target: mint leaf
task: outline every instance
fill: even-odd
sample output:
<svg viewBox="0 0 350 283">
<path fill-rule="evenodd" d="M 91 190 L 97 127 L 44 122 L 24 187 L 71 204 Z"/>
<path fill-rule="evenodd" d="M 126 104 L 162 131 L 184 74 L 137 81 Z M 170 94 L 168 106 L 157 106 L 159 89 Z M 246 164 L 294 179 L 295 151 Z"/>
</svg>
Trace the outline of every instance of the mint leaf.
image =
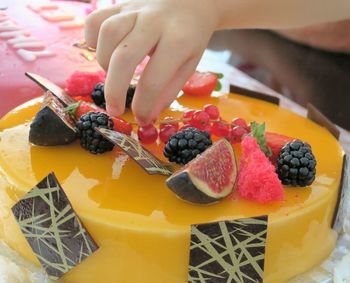
<svg viewBox="0 0 350 283">
<path fill-rule="evenodd" d="M 215 89 L 215 91 L 220 91 L 222 89 L 222 85 L 220 81 L 218 79 Z"/>
<path fill-rule="evenodd" d="M 265 123 L 259 124 L 258 124 L 254 121 L 250 123 L 251 127 L 251 131 L 250 135 L 255 138 L 256 138 L 258 145 L 259 143 L 260 148 L 265 154 L 268 157 L 272 156 L 272 152 L 270 148 L 268 146 L 266 141 L 265 132 Z"/>
</svg>

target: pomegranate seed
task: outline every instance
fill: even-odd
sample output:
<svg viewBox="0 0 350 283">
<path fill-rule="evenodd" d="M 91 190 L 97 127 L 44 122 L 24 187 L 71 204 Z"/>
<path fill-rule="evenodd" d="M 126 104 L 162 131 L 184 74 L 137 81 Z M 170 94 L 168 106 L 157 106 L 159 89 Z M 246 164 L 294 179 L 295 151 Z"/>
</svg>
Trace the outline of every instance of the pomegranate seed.
<svg viewBox="0 0 350 283">
<path fill-rule="evenodd" d="M 210 118 L 208 114 L 204 111 L 200 110 L 198 110 L 194 112 L 194 113 L 191 120 L 190 119 L 190 124 L 194 127 L 198 129 L 203 130 L 208 126 L 209 126 Z"/>
<path fill-rule="evenodd" d="M 177 131 L 176 127 L 170 124 L 166 125 L 165 125 L 160 129 L 159 136 L 160 140 L 164 143 L 166 143 L 171 137 L 177 133 Z"/>
<path fill-rule="evenodd" d="M 242 141 L 242 137 L 249 132 L 245 128 L 238 126 L 236 126 L 231 129 L 230 129 L 228 137 L 232 144 L 233 143 L 238 143 Z"/>
<path fill-rule="evenodd" d="M 149 144 L 154 142 L 157 140 L 158 136 L 158 131 L 152 124 L 141 127 L 139 127 L 137 132 L 139 140 L 143 143 L 145 144 Z"/>
<path fill-rule="evenodd" d="M 248 130 L 249 130 L 249 127 L 247 123 L 244 119 L 240 118 L 236 118 L 232 120 L 232 127 L 239 126 L 244 128 Z"/>
<path fill-rule="evenodd" d="M 211 127 L 212 133 L 218 137 L 227 137 L 229 134 L 230 128 L 228 124 L 224 121 L 223 122 L 219 121 L 221 122 L 213 122 Z"/>
<path fill-rule="evenodd" d="M 219 118 L 220 114 L 218 107 L 215 106 L 211 104 L 208 104 L 204 106 L 203 109 L 209 116 L 210 118 L 211 119 L 215 120 Z"/>
<path fill-rule="evenodd" d="M 168 123 L 161 123 L 160 126 L 160 130 L 164 127 L 168 125 L 171 125 L 175 127 L 177 131 L 179 128 L 179 123 L 177 122 L 170 122 Z M 166 122 L 167 120 L 171 120 L 170 121 L 175 119 L 175 118 L 171 116 L 168 116 L 164 118 L 163 121 Z"/>
</svg>

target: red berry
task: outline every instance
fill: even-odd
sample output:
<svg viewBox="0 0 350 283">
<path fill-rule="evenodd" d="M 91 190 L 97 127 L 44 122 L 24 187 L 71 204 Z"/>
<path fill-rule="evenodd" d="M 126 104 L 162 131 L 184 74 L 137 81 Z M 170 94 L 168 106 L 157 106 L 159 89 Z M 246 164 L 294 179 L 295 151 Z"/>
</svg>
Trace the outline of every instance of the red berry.
<svg viewBox="0 0 350 283">
<path fill-rule="evenodd" d="M 128 135 L 130 135 L 133 129 L 131 124 L 120 118 L 112 117 L 111 118 L 114 123 L 114 130 L 121 133 Z"/>
<path fill-rule="evenodd" d="M 210 73 L 211 72 L 205 73 L 195 72 L 185 84 L 183 88 L 183 92 L 186 94 L 194 96 L 210 96 L 213 91 L 215 90 L 217 83 L 218 79 L 216 74 Z"/>
<path fill-rule="evenodd" d="M 166 143 L 171 137 L 177 133 L 177 129 L 172 125 L 168 124 L 169 125 L 165 125 L 160 129 L 159 136 L 160 140 L 164 143 Z"/>
<path fill-rule="evenodd" d="M 161 123 L 160 125 L 160 129 L 161 129 L 165 126 L 170 125 L 174 126 L 176 129 L 177 131 L 179 127 L 179 123 L 177 122 L 170 122 L 168 123 Z M 171 116 L 168 116 L 164 118 L 163 121 L 166 122 L 168 120 L 172 121 L 172 120 L 176 119 L 175 118 Z"/>
<path fill-rule="evenodd" d="M 137 132 L 139 140 L 143 143 L 145 144 L 149 144 L 154 142 L 157 140 L 158 136 L 158 132 L 156 128 L 151 124 L 143 127 L 139 127 Z"/>
<path fill-rule="evenodd" d="M 220 115 L 218 107 L 215 107 L 217 106 L 210 104 L 208 104 L 204 106 L 203 109 L 209 116 L 210 118 L 211 119 L 215 120 L 219 118 Z"/>
<path fill-rule="evenodd" d="M 208 127 L 210 122 L 210 118 L 208 114 L 204 111 L 200 110 L 198 110 L 194 112 L 194 113 L 191 120 L 190 119 L 190 124 L 194 127 L 200 130 L 203 130 Z"/>
<path fill-rule="evenodd" d="M 239 126 L 236 126 L 231 129 L 230 129 L 228 137 L 232 144 L 233 143 L 238 143 L 242 141 L 242 137 L 249 132 L 248 131 L 248 130 L 244 128 Z"/>
<path fill-rule="evenodd" d="M 186 110 L 188 111 L 184 112 L 183 117 L 183 119 L 191 119 L 195 111 L 196 110 Z M 182 122 L 185 124 L 189 124 L 191 122 L 187 121 Z"/>
<path fill-rule="evenodd" d="M 229 134 L 230 128 L 228 123 L 224 121 L 219 121 L 217 122 L 213 122 L 211 128 L 212 133 L 217 136 L 220 137 L 227 137 Z"/>
<path fill-rule="evenodd" d="M 244 119 L 240 118 L 234 118 L 232 121 L 232 128 L 236 126 L 239 126 L 245 128 L 245 129 L 249 130 L 249 127 L 247 123 Z"/>
</svg>

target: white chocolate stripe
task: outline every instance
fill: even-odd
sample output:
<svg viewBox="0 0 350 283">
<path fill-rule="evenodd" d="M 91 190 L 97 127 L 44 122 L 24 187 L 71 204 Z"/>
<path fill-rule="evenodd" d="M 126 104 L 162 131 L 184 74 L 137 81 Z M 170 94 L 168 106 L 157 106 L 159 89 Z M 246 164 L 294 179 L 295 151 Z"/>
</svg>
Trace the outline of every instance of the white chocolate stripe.
<svg viewBox="0 0 350 283">
<path fill-rule="evenodd" d="M 46 20 L 52 22 L 58 22 L 65 21 L 74 20 L 75 16 L 74 14 L 63 10 L 54 10 L 50 11 L 44 11 L 39 14 Z"/>
<path fill-rule="evenodd" d="M 24 30 L 17 30 L 19 31 L 14 31 L 0 32 L 0 38 L 12 38 L 22 35 L 30 35 L 30 33 L 28 31 Z"/>
<path fill-rule="evenodd" d="M 33 3 L 29 4 L 27 7 L 35 12 L 39 12 L 43 10 L 51 10 L 58 9 L 58 6 L 55 4 L 48 2 L 46 3 L 41 3 L 37 4 Z"/>
<path fill-rule="evenodd" d="M 35 41 L 37 42 L 26 42 L 18 43 L 13 45 L 13 48 L 18 49 L 22 49 L 20 48 L 27 49 L 45 49 L 45 45 L 41 42 L 39 41 Z"/>
<path fill-rule="evenodd" d="M 56 55 L 52 52 L 47 50 L 37 51 L 30 51 L 23 49 L 19 49 L 18 51 L 17 49 L 17 54 L 24 60 L 28 62 L 32 62 L 39 58 L 50 57 L 54 56 Z"/>
<path fill-rule="evenodd" d="M 31 37 L 20 35 L 11 39 L 7 40 L 7 43 L 11 45 L 27 42 L 38 42 L 38 39 L 34 38 L 36 37 L 29 36 Z"/>
<path fill-rule="evenodd" d="M 18 27 L 15 23 L 10 20 L 8 20 L 0 22 L 0 32 L 9 31 L 21 30 L 23 28 Z"/>
</svg>

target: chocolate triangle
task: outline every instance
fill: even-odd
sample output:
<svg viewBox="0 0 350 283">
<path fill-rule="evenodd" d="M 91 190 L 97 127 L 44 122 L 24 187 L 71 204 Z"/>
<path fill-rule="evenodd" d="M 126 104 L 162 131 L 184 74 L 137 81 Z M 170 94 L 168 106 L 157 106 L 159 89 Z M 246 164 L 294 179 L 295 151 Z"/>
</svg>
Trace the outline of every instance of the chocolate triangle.
<svg viewBox="0 0 350 283">
<path fill-rule="evenodd" d="M 320 111 L 313 105 L 310 103 L 308 103 L 307 106 L 307 118 L 311 120 L 321 126 L 326 128 L 336 139 L 339 139 L 340 133 L 340 132 L 334 123 L 333 123 Z"/>
<path fill-rule="evenodd" d="M 101 135 L 114 144 L 120 148 L 135 161 L 149 174 L 158 174 L 162 175 L 169 176 L 173 173 L 173 170 L 167 166 L 165 164 L 146 149 L 136 140 L 124 134 L 114 131 L 102 128 L 95 128 L 95 131 L 98 131 Z"/>
<path fill-rule="evenodd" d="M 250 89 L 240 86 L 231 84 L 230 87 L 230 91 L 231 93 L 235 93 L 246 96 L 252 98 L 259 99 L 268 102 L 278 105 L 280 104 L 280 100 L 278 97 L 270 95 L 265 93 Z"/>
</svg>

